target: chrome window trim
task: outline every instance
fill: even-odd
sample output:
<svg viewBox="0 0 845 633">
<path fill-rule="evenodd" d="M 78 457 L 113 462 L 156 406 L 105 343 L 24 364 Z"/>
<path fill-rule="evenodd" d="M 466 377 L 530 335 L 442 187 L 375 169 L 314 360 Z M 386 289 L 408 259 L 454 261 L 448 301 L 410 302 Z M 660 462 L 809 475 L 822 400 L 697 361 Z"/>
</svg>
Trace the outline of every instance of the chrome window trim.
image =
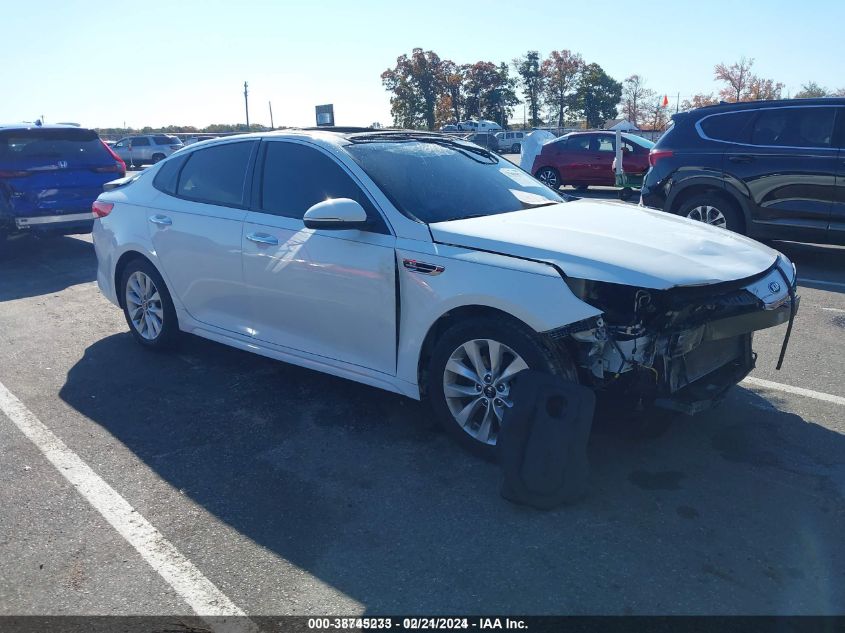
<svg viewBox="0 0 845 633">
<path fill-rule="evenodd" d="M 703 130 L 701 126 L 702 122 L 710 118 L 720 116 L 726 116 L 749 112 L 757 112 L 769 110 L 789 109 L 824 108 L 838 108 L 843 109 L 845 106 L 838 104 L 824 104 L 822 105 L 796 105 L 753 108 L 742 109 L 733 111 L 713 113 L 699 119 L 695 124 L 696 131 L 703 140 L 745 147 L 757 147 L 771 149 L 804 150 L 840 151 L 839 147 L 807 146 L 760 145 L 751 143 L 744 143 L 713 138 L 708 136 Z M 834 120 L 834 135 L 836 131 L 836 120 Z"/>
</svg>

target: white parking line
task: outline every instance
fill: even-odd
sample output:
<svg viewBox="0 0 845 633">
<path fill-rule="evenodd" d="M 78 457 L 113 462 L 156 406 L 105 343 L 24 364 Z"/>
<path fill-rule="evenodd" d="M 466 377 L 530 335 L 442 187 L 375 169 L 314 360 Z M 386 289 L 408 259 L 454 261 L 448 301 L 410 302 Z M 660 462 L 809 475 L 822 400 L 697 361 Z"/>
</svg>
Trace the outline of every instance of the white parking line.
<svg viewBox="0 0 845 633">
<path fill-rule="evenodd" d="M 845 282 L 838 282 L 822 280 L 803 278 L 799 277 L 798 280 L 799 285 L 803 283 L 814 284 L 824 286 L 832 286 L 830 287 L 845 289 Z"/>
<path fill-rule="evenodd" d="M 746 377 L 741 383 L 762 388 L 774 390 L 815 399 L 831 403 L 845 406 L 845 397 L 838 396 L 784 384 L 769 381 L 752 377 Z"/>
<path fill-rule="evenodd" d="M 38 448 L 60 473 L 118 532 L 200 617 L 206 620 L 211 628 L 216 631 L 251 633 L 260 630 L 251 619 L 210 581 L 151 524 L 36 417 L 19 399 L 0 382 L 0 409 Z"/>
</svg>

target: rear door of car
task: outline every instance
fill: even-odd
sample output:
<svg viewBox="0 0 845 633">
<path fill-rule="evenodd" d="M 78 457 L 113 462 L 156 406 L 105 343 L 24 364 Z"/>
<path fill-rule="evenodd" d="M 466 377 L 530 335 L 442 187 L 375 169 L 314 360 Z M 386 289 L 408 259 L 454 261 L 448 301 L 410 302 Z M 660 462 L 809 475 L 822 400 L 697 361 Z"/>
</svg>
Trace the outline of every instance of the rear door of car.
<svg viewBox="0 0 845 633">
<path fill-rule="evenodd" d="M 0 131 L 0 208 L 5 207 L 20 229 L 22 223 L 28 226 L 44 223 L 85 219 L 91 218 L 91 204 L 102 191 L 104 183 L 120 176 L 118 165 L 94 131 L 81 128 L 45 128 Z"/>
<path fill-rule="evenodd" d="M 797 105 L 761 108 L 755 112 L 750 124 L 743 133 L 745 142 L 728 144 L 723 159 L 723 169 L 730 179 L 738 179 L 752 200 L 752 214 L 754 221 L 778 230 L 778 235 L 799 240 L 810 240 L 824 237 L 828 228 L 836 183 L 839 150 L 834 145 L 833 140 L 836 106 Z"/>
<path fill-rule="evenodd" d="M 257 140 L 242 140 L 216 144 L 175 156 L 163 163 L 154 180 L 154 186 L 163 193 L 154 202 L 155 208 L 146 209 L 149 234 L 169 287 L 177 296 L 191 316 L 202 323 L 245 335 L 251 335 L 250 317 L 247 298 L 244 292 L 241 257 L 241 237 L 251 185 L 251 171 L 258 145 Z"/>
<path fill-rule="evenodd" d="M 350 171 L 322 149 L 308 143 L 286 140 L 268 140 L 263 143 L 252 208 L 245 222 L 243 236 L 243 267 L 246 286 L 249 290 L 255 338 L 280 346 L 394 375 L 396 365 L 396 278 L 395 239 L 373 202 Z M 352 198 L 362 203 L 372 224 L 363 230 L 329 230 L 304 228 L 303 216 L 309 207 L 330 198 Z"/>
</svg>

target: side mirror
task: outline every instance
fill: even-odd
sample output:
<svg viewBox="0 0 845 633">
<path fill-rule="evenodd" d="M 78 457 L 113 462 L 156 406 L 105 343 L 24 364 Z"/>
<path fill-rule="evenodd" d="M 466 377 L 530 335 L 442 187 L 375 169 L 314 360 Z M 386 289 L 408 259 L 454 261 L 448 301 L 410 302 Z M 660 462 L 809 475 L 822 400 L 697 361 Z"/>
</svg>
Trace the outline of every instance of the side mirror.
<svg viewBox="0 0 845 633">
<path fill-rule="evenodd" d="M 365 209 L 357 201 L 346 198 L 338 198 L 328 200 L 315 204 L 307 210 L 303 217 L 305 228 L 333 230 L 361 229 L 369 223 Z"/>
</svg>

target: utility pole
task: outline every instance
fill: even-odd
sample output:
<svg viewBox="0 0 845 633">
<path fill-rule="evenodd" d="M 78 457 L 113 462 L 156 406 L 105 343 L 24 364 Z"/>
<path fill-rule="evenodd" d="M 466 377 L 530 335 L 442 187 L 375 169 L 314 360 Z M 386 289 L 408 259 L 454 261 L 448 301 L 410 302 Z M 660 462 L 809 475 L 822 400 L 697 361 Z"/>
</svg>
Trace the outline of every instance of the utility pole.
<svg viewBox="0 0 845 633">
<path fill-rule="evenodd" d="M 248 82 L 244 81 L 244 92 L 245 106 L 246 120 L 247 132 L 249 132 L 250 127 L 249 121 L 248 98 Z"/>
<path fill-rule="evenodd" d="M 680 98 L 680 94 L 679 92 L 677 96 L 676 107 L 676 114 L 680 113 L 679 112 Z"/>
<path fill-rule="evenodd" d="M 271 101 L 268 101 L 269 110 L 271 126 L 271 130 L 274 129 L 272 105 Z"/>
</svg>

